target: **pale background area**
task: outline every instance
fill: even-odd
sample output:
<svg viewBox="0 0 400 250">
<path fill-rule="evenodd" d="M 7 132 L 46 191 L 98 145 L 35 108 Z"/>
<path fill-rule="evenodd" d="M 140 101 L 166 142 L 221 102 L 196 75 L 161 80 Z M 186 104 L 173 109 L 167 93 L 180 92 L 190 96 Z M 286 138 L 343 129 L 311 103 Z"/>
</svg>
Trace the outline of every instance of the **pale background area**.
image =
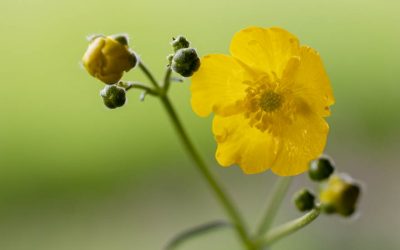
<svg viewBox="0 0 400 250">
<path fill-rule="evenodd" d="M 159 75 L 163 72 L 166 56 L 171 50 L 168 43 L 173 35 L 185 34 L 202 55 L 213 53 L 226 53 L 233 33 L 250 25 L 284 27 L 298 36 L 303 44 L 308 44 L 320 52 L 332 82 L 337 103 L 329 120 L 331 131 L 327 151 L 335 160 L 339 169 L 363 180 L 365 186 L 358 219 L 345 220 L 335 216 L 324 216 L 304 230 L 275 245 L 273 250 L 302 249 L 313 250 L 400 249 L 399 150 L 399 114 L 400 2 L 396 0 L 280 1 L 247 0 L 153 1 L 1 0 L 0 5 L 0 65 L 1 87 L 0 112 L 0 250 L 98 250 L 159 249 L 178 231 L 209 220 L 224 218 L 224 214 L 180 146 L 163 110 L 157 100 L 149 98 L 143 103 L 137 101 L 139 93 L 129 93 L 129 102 L 124 108 L 112 111 L 104 107 L 98 94 L 103 85 L 80 68 L 79 61 L 87 45 L 85 37 L 93 33 L 114 33 L 125 32 L 131 35 L 133 47 L 148 65 Z M 252 224 L 258 219 L 275 177 L 270 172 L 246 177 L 236 166 L 225 170 L 217 166 L 213 157 L 215 145 L 210 129 L 212 118 L 200 119 L 192 113 L 189 103 L 189 82 L 172 86 L 171 97 L 192 137 L 216 173 L 222 178 Z M 196 239 L 181 248 L 195 250 L 240 250 L 231 230 L 223 230 L 217 233 Z M 289 195 L 276 222 L 282 222 L 300 215 L 293 207 Z M 290 194 L 302 186 L 313 186 L 304 175 L 295 179 Z M 133 71 L 125 77 L 131 80 L 145 80 L 137 71 Z"/>
</svg>

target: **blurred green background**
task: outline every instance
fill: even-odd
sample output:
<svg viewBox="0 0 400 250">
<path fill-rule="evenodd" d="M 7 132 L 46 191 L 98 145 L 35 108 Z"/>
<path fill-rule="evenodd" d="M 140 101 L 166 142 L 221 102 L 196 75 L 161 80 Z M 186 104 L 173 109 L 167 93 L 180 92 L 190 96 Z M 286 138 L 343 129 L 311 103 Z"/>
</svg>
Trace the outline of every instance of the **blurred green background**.
<svg viewBox="0 0 400 250">
<path fill-rule="evenodd" d="M 0 4 L 0 69 L 1 83 L 0 114 L 0 250 L 95 250 L 160 249 L 176 232 L 211 219 L 223 218 L 224 214 L 182 149 L 158 100 L 149 97 L 142 103 L 138 101 L 139 92 L 129 93 L 129 103 L 119 110 L 106 110 L 98 94 L 103 85 L 81 69 L 79 62 L 87 46 L 86 36 L 95 33 L 111 34 L 124 32 L 131 36 L 132 46 L 157 75 L 163 74 L 171 36 L 185 34 L 202 55 L 213 53 L 228 53 L 228 47 L 234 32 L 251 25 L 284 27 L 299 37 L 302 43 L 316 48 L 321 54 L 332 82 L 337 102 L 329 119 L 331 130 L 327 151 L 335 160 L 339 169 L 363 181 L 365 186 L 359 214 L 348 221 L 335 216 L 323 217 L 304 230 L 275 245 L 276 250 L 299 249 L 317 250 L 356 249 L 400 249 L 399 151 L 400 59 L 400 2 L 396 0 L 339 0 L 265 1 L 259 0 L 148 1 L 2 0 Z M 171 97 L 196 144 L 239 203 L 248 221 L 254 225 L 263 210 L 263 206 L 276 177 L 269 172 L 258 175 L 246 176 L 236 167 L 225 169 L 218 167 L 213 157 L 215 146 L 210 129 L 211 119 L 197 118 L 190 109 L 189 80 L 172 86 Z M 181 249 L 240 250 L 232 232 L 225 230 L 196 239 L 184 245 Z M 282 222 L 298 216 L 288 196 L 276 222 Z M 303 174 L 297 178 L 289 193 L 311 184 Z M 126 79 L 145 80 L 139 72 L 135 70 L 126 75 Z"/>
</svg>

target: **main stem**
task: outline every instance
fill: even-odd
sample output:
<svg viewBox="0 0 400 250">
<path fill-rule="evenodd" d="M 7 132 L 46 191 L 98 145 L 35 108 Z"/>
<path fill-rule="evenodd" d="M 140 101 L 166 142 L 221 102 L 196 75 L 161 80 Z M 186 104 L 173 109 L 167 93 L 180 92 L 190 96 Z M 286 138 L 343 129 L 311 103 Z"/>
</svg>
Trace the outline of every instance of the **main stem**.
<svg viewBox="0 0 400 250">
<path fill-rule="evenodd" d="M 207 166 L 193 145 L 184 128 L 167 95 L 167 93 L 170 83 L 171 70 L 168 66 L 165 76 L 163 86 L 160 86 L 158 82 L 148 68 L 141 62 L 139 62 L 139 67 L 150 81 L 158 93 L 158 95 L 168 114 L 174 127 L 187 151 L 195 163 L 204 178 L 214 192 L 216 196 L 223 206 L 236 230 L 245 247 L 249 250 L 256 250 L 252 241 L 251 241 L 239 212 L 236 208 L 219 183 L 209 170 Z"/>
<path fill-rule="evenodd" d="M 204 178 L 210 186 L 221 203 L 229 216 L 236 229 L 236 230 L 242 241 L 248 250 L 253 250 L 255 249 L 252 243 L 244 226 L 244 223 L 238 211 L 234 206 L 232 202 L 225 192 L 216 179 L 209 170 L 207 166 L 193 145 L 186 132 L 169 99 L 167 95 L 161 95 L 160 98 L 182 142 L 193 161 L 195 162 L 198 169 Z"/>
</svg>

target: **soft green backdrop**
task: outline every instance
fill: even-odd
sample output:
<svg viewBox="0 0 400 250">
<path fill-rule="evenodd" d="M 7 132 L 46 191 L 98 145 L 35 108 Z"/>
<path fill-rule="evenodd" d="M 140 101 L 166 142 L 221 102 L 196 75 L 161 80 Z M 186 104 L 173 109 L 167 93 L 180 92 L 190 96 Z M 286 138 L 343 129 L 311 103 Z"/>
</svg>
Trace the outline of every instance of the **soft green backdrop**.
<svg viewBox="0 0 400 250">
<path fill-rule="evenodd" d="M 334 216 L 322 218 L 306 229 L 277 244 L 275 250 L 298 249 L 318 250 L 355 249 L 400 249 L 399 184 L 400 70 L 399 66 L 400 50 L 400 2 L 396 0 L 336 0 L 271 1 L 267 0 L 140 1 L 16 0 L 1 0 L 0 5 L 0 78 L 1 83 L 0 116 L 0 250 L 95 250 L 160 249 L 175 232 L 210 219 L 223 218 L 223 214 L 181 148 L 158 101 L 150 97 L 143 103 L 138 101 L 138 93 L 129 93 L 129 102 L 124 108 L 110 111 L 104 107 L 98 94 L 103 85 L 80 68 L 79 61 L 87 46 L 86 36 L 93 33 L 127 33 L 131 36 L 132 46 L 146 63 L 160 76 L 163 71 L 171 37 L 178 34 L 185 34 L 202 55 L 213 53 L 227 53 L 231 37 L 237 30 L 251 25 L 284 27 L 298 36 L 302 43 L 316 48 L 321 54 L 333 85 L 337 102 L 329 119 L 331 130 L 327 152 L 335 158 L 338 168 L 364 181 L 365 187 L 359 215 L 347 221 Z M 190 133 L 215 172 L 224 180 L 250 222 L 256 222 L 275 177 L 270 173 L 245 177 L 237 167 L 222 169 L 216 165 L 213 157 L 215 146 L 210 129 L 210 119 L 200 119 L 190 111 L 189 81 L 172 86 L 171 96 Z M 222 231 L 187 243 L 182 249 L 239 250 L 231 231 Z M 277 220 L 281 222 L 299 215 L 292 206 L 288 197 Z M 312 185 L 303 175 L 296 179 L 291 194 L 300 187 Z M 126 75 L 126 79 L 145 80 L 137 70 Z"/>
</svg>

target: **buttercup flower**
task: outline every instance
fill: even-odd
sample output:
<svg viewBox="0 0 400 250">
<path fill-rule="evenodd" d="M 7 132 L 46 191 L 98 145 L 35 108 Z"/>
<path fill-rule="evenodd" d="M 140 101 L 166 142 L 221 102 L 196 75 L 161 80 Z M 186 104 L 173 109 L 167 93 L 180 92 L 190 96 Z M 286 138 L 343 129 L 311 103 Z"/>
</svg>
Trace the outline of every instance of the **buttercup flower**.
<svg viewBox="0 0 400 250">
<path fill-rule="evenodd" d="M 122 78 L 123 74 L 131 69 L 136 65 L 137 59 L 134 53 L 130 51 L 125 39 L 119 39 L 118 37 L 106 36 L 98 36 L 93 38 L 87 50 L 82 59 L 83 64 L 87 71 L 94 77 L 107 84 L 115 84 Z"/>
<path fill-rule="evenodd" d="M 191 104 L 195 113 L 204 117 L 214 111 L 213 130 L 218 146 L 216 153 L 216 158 L 220 165 L 227 166 L 238 164 L 246 174 L 257 173 L 270 169 L 275 173 L 282 176 L 296 175 L 306 171 L 310 161 L 316 158 L 323 152 L 325 145 L 329 128 L 324 118 L 330 115 L 329 107 L 335 102 L 328 77 L 325 71 L 319 54 L 312 48 L 299 45 L 298 39 L 290 33 L 280 28 L 269 28 L 251 27 L 240 31 L 234 35 L 230 48 L 231 55 L 212 54 L 201 59 L 201 68 L 193 75 L 191 88 L 192 94 Z"/>
</svg>

